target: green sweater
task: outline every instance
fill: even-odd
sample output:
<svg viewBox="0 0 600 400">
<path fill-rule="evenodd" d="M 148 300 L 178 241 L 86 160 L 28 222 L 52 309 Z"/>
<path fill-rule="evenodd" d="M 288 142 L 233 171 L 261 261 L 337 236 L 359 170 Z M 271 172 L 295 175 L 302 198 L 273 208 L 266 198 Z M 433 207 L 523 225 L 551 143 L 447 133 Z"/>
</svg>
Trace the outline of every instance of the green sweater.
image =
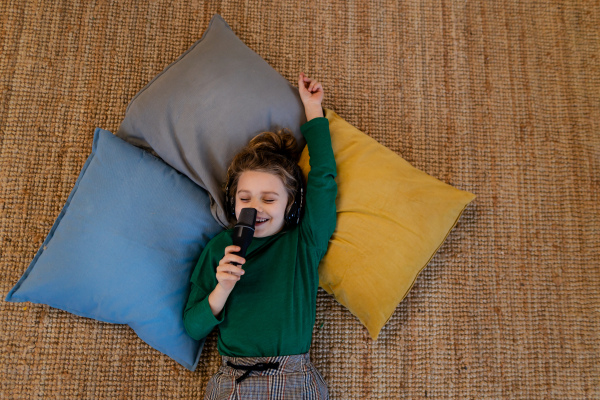
<svg viewBox="0 0 600 400">
<path fill-rule="evenodd" d="M 191 277 L 191 290 L 184 314 L 184 324 L 189 335 L 198 340 L 205 338 L 217 325 L 219 329 L 218 350 L 222 355 L 238 357 L 278 356 L 308 353 L 312 340 L 312 332 L 315 321 L 317 291 L 319 282 L 318 265 L 327 250 L 328 243 L 336 225 L 335 199 L 337 194 L 336 169 L 329 132 L 328 119 L 317 117 L 300 127 L 309 148 L 311 170 L 308 177 L 304 215 L 299 226 L 265 238 L 254 238 L 246 253 L 245 273 L 235 286 L 218 318 L 212 315 L 208 301 L 208 296 L 217 284 L 215 273 L 219 261 L 224 255 L 225 247 L 232 244 L 231 230 L 224 231 L 211 240 L 204 250 Z"/>
</svg>

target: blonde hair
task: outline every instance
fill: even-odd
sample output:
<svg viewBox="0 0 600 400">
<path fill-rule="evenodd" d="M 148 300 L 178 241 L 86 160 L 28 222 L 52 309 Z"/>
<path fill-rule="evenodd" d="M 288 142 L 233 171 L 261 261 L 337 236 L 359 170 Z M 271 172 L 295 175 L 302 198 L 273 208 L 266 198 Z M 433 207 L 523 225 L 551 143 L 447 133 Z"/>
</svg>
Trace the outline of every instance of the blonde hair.
<svg viewBox="0 0 600 400">
<path fill-rule="evenodd" d="M 300 150 L 294 136 L 287 130 L 283 129 L 277 132 L 263 132 L 253 138 L 233 159 L 228 169 L 224 188 L 228 210 L 227 214 L 230 222 L 234 222 L 235 199 L 239 178 L 244 171 L 256 171 L 270 173 L 281 179 L 288 195 L 286 214 L 290 210 L 297 192 L 301 189 L 303 183 L 298 180 L 302 177 L 300 168 L 297 163 L 300 155 Z"/>
</svg>

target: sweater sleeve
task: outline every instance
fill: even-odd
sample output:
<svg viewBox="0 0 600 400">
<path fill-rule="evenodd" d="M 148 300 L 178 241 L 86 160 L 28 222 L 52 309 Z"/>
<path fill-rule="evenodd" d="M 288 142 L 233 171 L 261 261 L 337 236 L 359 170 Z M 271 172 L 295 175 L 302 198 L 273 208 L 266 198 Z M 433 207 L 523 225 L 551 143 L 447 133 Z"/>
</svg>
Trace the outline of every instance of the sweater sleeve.
<svg viewBox="0 0 600 400">
<path fill-rule="evenodd" d="M 218 317 L 214 317 L 208 301 L 208 297 L 217 284 L 216 275 L 214 270 L 219 261 L 215 263 L 213 246 L 209 243 L 203 252 L 192 274 L 190 294 L 183 315 L 184 326 L 189 336 L 196 340 L 200 340 L 204 338 L 218 325 L 224 320 L 225 311 L 224 309 Z"/>
<path fill-rule="evenodd" d="M 303 226 L 312 245 L 323 251 L 327 250 L 328 242 L 336 227 L 336 208 L 335 201 L 337 194 L 337 185 L 335 181 L 337 174 L 336 165 L 332 148 L 329 126 L 327 118 L 315 118 L 302 125 L 301 131 L 307 142 L 309 157 L 309 162 L 311 169 L 308 175 L 306 194 L 306 205 Z"/>
</svg>

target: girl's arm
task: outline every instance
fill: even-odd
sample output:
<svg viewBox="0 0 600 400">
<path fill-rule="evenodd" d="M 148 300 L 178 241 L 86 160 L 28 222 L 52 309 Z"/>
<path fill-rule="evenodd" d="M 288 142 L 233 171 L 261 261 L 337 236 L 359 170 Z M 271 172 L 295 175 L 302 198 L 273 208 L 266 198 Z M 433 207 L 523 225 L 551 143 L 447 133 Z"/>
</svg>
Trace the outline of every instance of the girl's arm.
<svg viewBox="0 0 600 400">
<path fill-rule="evenodd" d="M 228 246 L 223 242 L 224 235 L 219 235 L 212 240 L 204 250 L 191 277 L 191 291 L 183 315 L 184 328 L 192 338 L 199 340 L 207 336 L 213 329 L 223 321 L 224 317 L 223 312 L 224 306 L 233 288 L 244 272 L 241 268 L 230 263 L 236 262 L 241 265 L 245 263 L 244 259 L 232 253 L 240 249 L 236 246 Z M 225 255 L 218 261 L 222 251 L 225 244 Z M 219 265 L 216 270 L 214 266 L 217 261 Z"/>
<path fill-rule="evenodd" d="M 323 110 L 321 105 L 324 93 L 322 85 L 315 80 L 300 74 L 299 83 L 299 92 L 304 105 L 307 118 L 307 122 L 300 128 L 306 140 L 309 152 L 311 170 L 308 176 L 306 195 L 306 204 L 303 227 L 310 233 L 306 236 L 311 239 L 315 248 L 326 251 L 329 239 L 333 233 L 336 225 L 336 210 L 335 201 L 337 193 L 337 186 L 335 180 L 337 174 L 335 161 L 331 143 L 328 120 L 324 118 Z"/>
<path fill-rule="evenodd" d="M 331 142 L 328 119 L 324 118 L 314 118 L 302 126 L 301 130 L 307 142 L 310 170 L 308 177 L 305 195 L 306 202 L 302 226 L 307 234 L 306 238 L 310 240 L 313 246 L 321 251 L 326 251 L 329 241 L 336 227 L 336 207 L 337 185 L 335 179 L 337 175 L 337 170 Z"/>
</svg>

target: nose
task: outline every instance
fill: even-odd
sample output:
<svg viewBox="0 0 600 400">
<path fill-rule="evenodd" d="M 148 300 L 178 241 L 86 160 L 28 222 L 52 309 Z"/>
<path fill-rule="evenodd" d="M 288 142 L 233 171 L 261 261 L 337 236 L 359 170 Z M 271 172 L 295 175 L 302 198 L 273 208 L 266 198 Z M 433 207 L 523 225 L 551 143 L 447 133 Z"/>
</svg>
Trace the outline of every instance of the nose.
<svg viewBox="0 0 600 400">
<path fill-rule="evenodd" d="M 256 212 L 260 212 L 262 211 L 261 202 L 258 200 L 252 199 L 252 200 L 249 205 L 249 207 L 254 208 L 258 211 Z"/>
</svg>

